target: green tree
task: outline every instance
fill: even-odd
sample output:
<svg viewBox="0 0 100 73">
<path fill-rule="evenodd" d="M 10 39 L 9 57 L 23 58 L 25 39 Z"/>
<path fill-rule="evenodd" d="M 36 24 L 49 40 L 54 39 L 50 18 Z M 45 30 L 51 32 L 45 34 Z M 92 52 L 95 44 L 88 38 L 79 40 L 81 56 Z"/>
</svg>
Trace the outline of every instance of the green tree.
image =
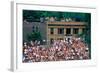
<svg viewBox="0 0 100 73">
<path fill-rule="evenodd" d="M 34 31 L 34 27 L 32 33 L 27 35 L 27 40 L 30 41 L 36 41 L 34 40 L 41 41 L 42 39 L 42 37 L 40 31 L 39 32 L 38 27 L 36 27 Z"/>
</svg>

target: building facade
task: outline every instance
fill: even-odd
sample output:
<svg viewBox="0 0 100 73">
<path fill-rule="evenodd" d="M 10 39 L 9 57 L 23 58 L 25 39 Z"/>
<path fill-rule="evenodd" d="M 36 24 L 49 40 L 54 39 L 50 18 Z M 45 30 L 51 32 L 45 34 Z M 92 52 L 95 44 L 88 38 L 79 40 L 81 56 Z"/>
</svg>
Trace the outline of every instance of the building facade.
<svg viewBox="0 0 100 73">
<path fill-rule="evenodd" d="M 53 40 L 63 40 L 67 38 L 65 37 L 76 36 L 80 34 L 83 33 L 86 27 L 86 23 L 84 22 L 47 22 L 47 38 L 48 44 L 52 43 Z"/>
</svg>

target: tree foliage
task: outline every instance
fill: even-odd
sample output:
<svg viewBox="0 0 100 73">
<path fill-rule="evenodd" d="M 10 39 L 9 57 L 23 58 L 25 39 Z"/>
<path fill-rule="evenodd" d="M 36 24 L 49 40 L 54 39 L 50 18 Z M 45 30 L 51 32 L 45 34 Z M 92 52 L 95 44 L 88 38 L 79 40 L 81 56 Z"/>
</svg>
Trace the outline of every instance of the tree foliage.
<svg viewBox="0 0 100 73">
<path fill-rule="evenodd" d="M 38 22 L 41 16 L 42 17 L 55 17 L 59 20 L 62 18 L 71 18 L 76 20 L 77 21 L 87 21 L 87 19 L 85 19 L 86 17 L 89 13 L 85 13 L 75 12 L 67 12 L 53 11 L 39 11 L 27 10 L 23 10 L 23 20 L 28 20 L 26 21 L 32 22 L 37 21 Z"/>
<path fill-rule="evenodd" d="M 36 27 L 34 31 L 34 27 L 32 33 L 27 35 L 27 40 L 30 41 L 36 41 L 34 40 L 41 41 L 42 39 L 42 37 L 40 31 L 39 32 L 38 27 Z"/>
</svg>

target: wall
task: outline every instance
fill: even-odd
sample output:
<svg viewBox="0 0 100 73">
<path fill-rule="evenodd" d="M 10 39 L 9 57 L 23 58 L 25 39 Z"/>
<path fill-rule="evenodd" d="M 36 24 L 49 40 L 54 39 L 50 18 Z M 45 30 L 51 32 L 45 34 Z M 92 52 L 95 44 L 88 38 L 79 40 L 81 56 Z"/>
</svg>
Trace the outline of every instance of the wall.
<svg viewBox="0 0 100 73">
<path fill-rule="evenodd" d="M 35 4 L 36 3 L 51 4 L 61 4 L 61 5 L 63 4 L 68 5 L 72 5 L 77 4 L 77 6 L 87 6 L 85 7 L 89 6 L 93 6 L 93 7 L 95 6 L 97 8 L 98 16 L 96 20 L 98 19 L 98 23 L 97 30 L 94 32 L 98 35 L 94 35 L 96 36 L 95 41 L 97 41 L 97 43 L 93 45 L 97 45 L 98 51 L 97 55 L 98 57 L 98 63 L 97 67 L 87 67 L 71 68 L 67 68 L 67 69 L 65 68 L 53 70 L 54 69 L 50 70 L 44 70 L 46 71 L 42 70 L 43 71 L 39 70 L 34 72 L 33 70 L 34 73 L 36 72 L 37 73 L 81 73 L 79 72 L 84 73 L 100 73 L 100 56 L 99 58 L 100 54 L 99 52 L 100 50 L 99 46 L 100 36 L 99 38 L 100 34 L 99 32 L 100 30 L 100 24 L 99 26 L 100 22 L 99 20 L 100 16 L 100 7 L 99 2 L 100 4 L 99 0 L 33 0 Z M 10 27 L 11 29 L 10 23 L 11 19 L 10 21 L 11 16 L 10 11 L 10 1 L 12 0 L 0 0 L 0 73 L 9 73 L 11 72 L 9 68 L 10 68 L 10 55 L 11 57 L 10 52 L 10 44 L 11 46 L 10 41 L 11 43 L 10 39 L 11 41 L 10 34 L 11 34 Z M 27 0 L 23 0 L 25 1 Z M 22 71 L 21 73 L 23 73 Z M 26 73 L 28 73 L 27 71 Z"/>
</svg>

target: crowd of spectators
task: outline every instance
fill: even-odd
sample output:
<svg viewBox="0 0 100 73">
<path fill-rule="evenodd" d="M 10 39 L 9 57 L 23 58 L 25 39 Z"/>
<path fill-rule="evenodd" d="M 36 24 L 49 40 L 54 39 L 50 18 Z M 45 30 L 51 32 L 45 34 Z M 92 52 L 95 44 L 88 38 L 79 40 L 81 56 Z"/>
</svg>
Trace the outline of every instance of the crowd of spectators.
<svg viewBox="0 0 100 73">
<path fill-rule="evenodd" d="M 53 43 L 48 46 L 44 45 L 42 45 L 41 46 L 40 41 L 36 41 L 32 42 L 34 41 L 28 42 L 24 42 L 23 47 L 23 57 L 22 59 L 24 63 L 35 62 L 40 62 L 55 61 L 60 61 L 75 60 L 79 60 L 90 59 L 89 53 L 90 55 L 90 53 L 88 45 L 80 38 L 72 37 L 74 38 L 72 38 L 65 40 L 54 40 Z"/>
</svg>

